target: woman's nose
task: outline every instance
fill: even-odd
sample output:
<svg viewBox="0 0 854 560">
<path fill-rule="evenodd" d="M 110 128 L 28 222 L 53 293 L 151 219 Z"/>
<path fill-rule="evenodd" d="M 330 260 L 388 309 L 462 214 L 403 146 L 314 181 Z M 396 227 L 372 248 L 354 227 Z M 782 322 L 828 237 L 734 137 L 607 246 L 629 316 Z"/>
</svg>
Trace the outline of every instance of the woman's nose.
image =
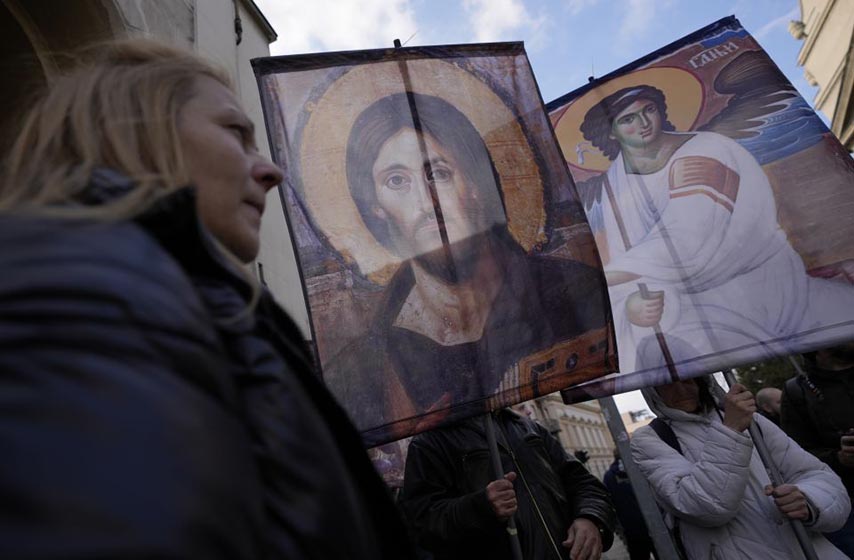
<svg viewBox="0 0 854 560">
<path fill-rule="evenodd" d="M 253 165 L 252 172 L 252 177 L 256 182 L 264 187 L 265 191 L 269 190 L 282 182 L 284 175 L 282 170 L 275 164 L 263 157 L 262 157 Z"/>
</svg>

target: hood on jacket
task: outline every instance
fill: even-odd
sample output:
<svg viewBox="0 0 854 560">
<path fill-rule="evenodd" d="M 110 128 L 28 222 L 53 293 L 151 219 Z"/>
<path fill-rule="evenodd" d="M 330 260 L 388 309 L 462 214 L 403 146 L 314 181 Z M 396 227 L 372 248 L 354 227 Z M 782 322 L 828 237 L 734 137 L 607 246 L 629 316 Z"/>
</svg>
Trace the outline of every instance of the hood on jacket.
<svg viewBox="0 0 854 560">
<path fill-rule="evenodd" d="M 692 413 L 687 412 L 668 407 L 658 393 L 655 387 L 644 387 L 641 392 L 649 407 L 657 417 L 674 421 L 707 422 L 705 415 Z M 717 405 L 720 408 L 726 393 L 720 385 L 718 384 L 713 375 L 707 375 L 694 378 L 698 383 L 705 384 Z"/>
</svg>

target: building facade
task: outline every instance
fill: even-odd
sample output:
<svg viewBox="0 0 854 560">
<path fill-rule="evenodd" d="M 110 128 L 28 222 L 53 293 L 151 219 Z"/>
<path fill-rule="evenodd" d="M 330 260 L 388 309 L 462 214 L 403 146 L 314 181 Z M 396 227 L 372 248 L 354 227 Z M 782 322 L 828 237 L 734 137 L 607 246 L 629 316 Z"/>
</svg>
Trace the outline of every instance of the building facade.
<svg viewBox="0 0 854 560">
<path fill-rule="evenodd" d="M 800 20 L 790 22 L 789 29 L 794 38 L 803 42 L 797 61 L 804 69 L 805 77 L 810 84 L 819 88 L 813 105 L 830 120 L 832 131 L 849 151 L 854 151 L 854 64 L 854 4 L 849 0 L 800 0 Z"/>
<path fill-rule="evenodd" d="M 0 0 L 0 42 L 0 67 L 4 73 L 4 84 L 0 91 L 0 123 L 7 129 L 14 126 L 16 116 L 32 94 L 75 60 L 73 53 L 83 47 L 114 39 L 133 37 L 146 37 L 194 50 L 218 63 L 232 74 L 240 97 L 256 124 L 263 126 L 259 96 L 250 64 L 250 58 L 269 55 L 269 44 L 276 40 L 276 33 L 252 0 L 175 0 L 155 2 L 144 0 L 75 0 L 71 2 L 57 2 L 53 0 Z"/>
<path fill-rule="evenodd" d="M 644 409 L 645 410 L 640 410 L 621 413 L 621 418 L 625 426 L 626 431 L 630 436 L 637 429 L 650 423 L 654 417 L 649 411 Z"/>
<path fill-rule="evenodd" d="M 544 397 L 518 405 L 514 408 L 519 412 L 527 415 L 543 425 L 558 438 L 566 451 L 572 455 L 579 451 L 586 451 L 588 458 L 586 466 L 592 474 L 601 480 L 613 460 L 614 442 L 601 409 L 596 400 L 572 405 L 565 405 L 557 392 Z"/>
</svg>

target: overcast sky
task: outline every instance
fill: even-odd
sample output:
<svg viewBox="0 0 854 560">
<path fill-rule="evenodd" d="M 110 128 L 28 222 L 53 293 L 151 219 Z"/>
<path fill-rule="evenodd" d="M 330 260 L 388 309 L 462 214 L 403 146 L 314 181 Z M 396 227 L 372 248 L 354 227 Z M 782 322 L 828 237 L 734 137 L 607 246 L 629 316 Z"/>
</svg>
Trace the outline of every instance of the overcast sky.
<svg viewBox="0 0 854 560">
<path fill-rule="evenodd" d="M 817 89 L 809 86 L 796 62 L 801 43 L 788 34 L 788 21 L 801 18 L 798 0 L 255 0 L 278 34 L 278 40 L 270 46 L 272 55 L 391 47 L 395 38 L 410 46 L 523 40 L 545 103 L 584 85 L 590 76 L 602 76 L 723 17 L 734 15 L 757 40 L 806 99 L 812 104 Z M 619 408 L 624 411 L 646 408 L 638 391 L 616 397 Z"/>
</svg>

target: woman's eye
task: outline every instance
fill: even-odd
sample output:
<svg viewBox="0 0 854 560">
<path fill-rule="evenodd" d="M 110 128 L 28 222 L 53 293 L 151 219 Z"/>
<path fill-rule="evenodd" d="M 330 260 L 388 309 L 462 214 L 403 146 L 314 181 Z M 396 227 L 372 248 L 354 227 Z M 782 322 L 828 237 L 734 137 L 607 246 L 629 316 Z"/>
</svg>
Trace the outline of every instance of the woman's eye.
<svg viewBox="0 0 854 560">
<path fill-rule="evenodd" d="M 236 137 L 236 138 L 244 147 L 249 152 L 257 152 L 258 149 L 254 139 L 252 129 L 242 124 L 234 124 L 230 125 L 226 125 L 225 128 Z"/>
<path fill-rule="evenodd" d="M 234 133 L 235 136 L 242 141 L 246 141 L 248 133 L 245 127 L 241 125 L 233 124 L 235 125 L 227 125 L 226 127 L 230 132 Z"/>
<path fill-rule="evenodd" d="M 646 108 L 646 113 L 651 114 L 655 113 L 657 112 L 657 108 L 655 105 L 651 105 Z"/>
<path fill-rule="evenodd" d="M 409 178 L 405 175 L 401 174 L 392 174 L 385 179 L 384 184 L 387 188 L 394 190 L 400 190 L 405 188 L 409 186 L 410 182 Z"/>
</svg>

